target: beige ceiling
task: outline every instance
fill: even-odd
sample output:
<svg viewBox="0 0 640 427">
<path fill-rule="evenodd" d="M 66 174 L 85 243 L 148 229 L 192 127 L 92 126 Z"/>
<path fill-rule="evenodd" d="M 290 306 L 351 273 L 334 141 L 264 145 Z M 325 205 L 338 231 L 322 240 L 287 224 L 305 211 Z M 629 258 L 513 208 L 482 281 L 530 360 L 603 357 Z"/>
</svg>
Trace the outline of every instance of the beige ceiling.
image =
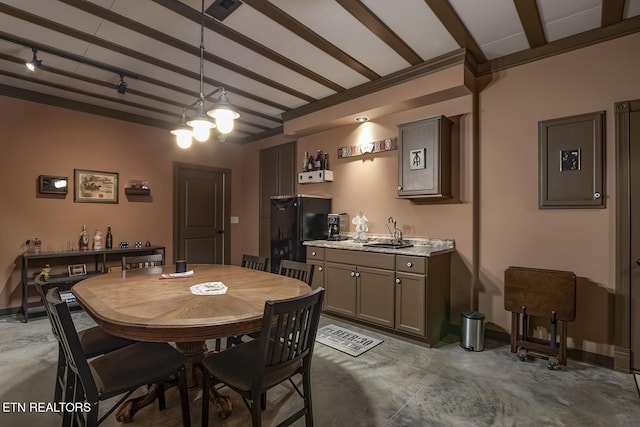
<svg viewBox="0 0 640 427">
<path fill-rule="evenodd" d="M 477 76 L 558 53 L 640 31 L 640 0 L 432 0 L 222 0 L 224 4 L 241 3 L 223 22 L 204 15 L 204 95 L 208 95 L 222 85 L 241 115 L 228 141 L 242 143 L 283 132 L 283 121 L 392 84 L 397 76 L 410 75 L 465 48 Z M 0 5 L 0 95 L 12 96 L 169 129 L 177 123 L 183 108 L 194 104 L 199 94 L 201 0 L 1 0 Z M 32 47 L 37 47 L 42 66 L 35 72 L 27 72 L 24 62 L 32 57 Z M 115 90 L 122 73 L 128 89 L 124 95 Z M 205 10 L 214 0 L 205 0 Z M 211 96 L 206 104 L 211 105 L 216 96 Z"/>
</svg>

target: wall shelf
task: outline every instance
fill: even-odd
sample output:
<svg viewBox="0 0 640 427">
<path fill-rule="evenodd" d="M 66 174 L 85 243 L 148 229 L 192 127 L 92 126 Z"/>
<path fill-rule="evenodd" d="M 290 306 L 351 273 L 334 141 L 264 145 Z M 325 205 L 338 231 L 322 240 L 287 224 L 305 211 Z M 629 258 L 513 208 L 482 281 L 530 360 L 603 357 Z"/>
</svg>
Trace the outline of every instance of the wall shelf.
<svg viewBox="0 0 640 427">
<path fill-rule="evenodd" d="M 126 187 L 124 190 L 126 195 L 136 195 L 143 196 L 150 195 L 150 189 L 148 188 L 127 187 Z"/>
<path fill-rule="evenodd" d="M 306 172 L 302 172 L 298 174 L 298 183 L 301 184 L 317 183 L 326 182 L 333 182 L 333 171 L 329 170 L 318 170 L 316 171 Z"/>
</svg>

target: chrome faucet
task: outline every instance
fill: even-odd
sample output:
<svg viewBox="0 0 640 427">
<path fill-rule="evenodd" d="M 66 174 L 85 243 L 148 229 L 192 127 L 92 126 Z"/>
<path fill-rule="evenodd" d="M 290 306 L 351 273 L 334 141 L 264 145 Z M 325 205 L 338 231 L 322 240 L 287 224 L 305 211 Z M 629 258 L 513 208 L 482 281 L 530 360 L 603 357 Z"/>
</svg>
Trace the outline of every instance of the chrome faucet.
<svg viewBox="0 0 640 427">
<path fill-rule="evenodd" d="M 397 228 L 397 222 L 393 217 L 389 217 L 387 222 L 385 225 L 389 231 L 389 232 L 391 236 L 391 243 L 394 244 L 398 244 L 402 243 L 403 239 L 403 235 L 401 230 Z M 394 225 L 393 226 L 393 232 L 391 229 L 389 225 L 390 224 Z"/>
</svg>

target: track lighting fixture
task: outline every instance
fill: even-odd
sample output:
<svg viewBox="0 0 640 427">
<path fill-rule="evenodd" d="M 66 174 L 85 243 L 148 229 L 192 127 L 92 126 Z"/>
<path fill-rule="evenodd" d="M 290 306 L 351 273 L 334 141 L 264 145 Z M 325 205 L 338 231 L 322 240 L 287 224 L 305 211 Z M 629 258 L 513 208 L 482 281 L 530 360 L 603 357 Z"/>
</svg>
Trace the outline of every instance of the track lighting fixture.
<svg viewBox="0 0 640 427">
<path fill-rule="evenodd" d="M 198 100 L 183 110 L 181 120 L 178 126 L 171 131 L 172 134 L 176 135 L 178 146 L 182 148 L 188 148 L 191 144 L 192 137 L 201 142 L 208 140 L 212 129 L 217 127 L 221 134 L 217 138 L 223 141 L 226 137 L 220 138 L 233 130 L 234 120 L 240 117 L 236 110 L 230 103 L 228 99 L 224 88 L 220 87 L 206 97 L 209 97 L 220 91 L 219 99 L 209 111 L 205 111 L 205 98 L 203 90 L 204 68 L 204 19 L 205 15 L 204 0 L 202 0 L 201 15 L 200 42 L 200 90 Z M 186 109 L 197 106 L 196 114 L 187 120 L 186 115 Z M 208 118 L 211 117 L 215 119 L 215 124 Z"/>
<path fill-rule="evenodd" d="M 25 62 L 26 67 L 31 71 L 33 72 L 34 71 L 40 67 L 42 63 L 42 60 L 38 60 L 37 57 L 37 48 L 33 47 L 32 46 L 33 56 L 33 57 L 31 61 L 29 61 Z"/>
<path fill-rule="evenodd" d="M 117 89 L 118 93 L 123 94 L 125 94 L 127 89 L 127 84 L 124 80 L 124 75 L 122 74 L 120 74 L 120 81 L 117 86 Z"/>
</svg>

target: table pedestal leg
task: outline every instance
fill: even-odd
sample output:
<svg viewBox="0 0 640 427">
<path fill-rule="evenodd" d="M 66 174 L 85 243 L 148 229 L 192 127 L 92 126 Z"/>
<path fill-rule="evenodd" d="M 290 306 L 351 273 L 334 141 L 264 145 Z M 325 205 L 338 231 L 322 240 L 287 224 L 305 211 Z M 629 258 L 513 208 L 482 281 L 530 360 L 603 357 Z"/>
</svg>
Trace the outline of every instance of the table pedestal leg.
<svg viewBox="0 0 640 427">
<path fill-rule="evenodd" d="M 201 362 L 207 350 L 206 342 L 202 341 L 198 341 L 194 342 L 177 342 L 176 347 L 185 357 L 187 360 L 185 364 L 188 388 L 192 389 L 198 387 L 198 380 L 195 373 L 194 366 Z"/>
</svg>

